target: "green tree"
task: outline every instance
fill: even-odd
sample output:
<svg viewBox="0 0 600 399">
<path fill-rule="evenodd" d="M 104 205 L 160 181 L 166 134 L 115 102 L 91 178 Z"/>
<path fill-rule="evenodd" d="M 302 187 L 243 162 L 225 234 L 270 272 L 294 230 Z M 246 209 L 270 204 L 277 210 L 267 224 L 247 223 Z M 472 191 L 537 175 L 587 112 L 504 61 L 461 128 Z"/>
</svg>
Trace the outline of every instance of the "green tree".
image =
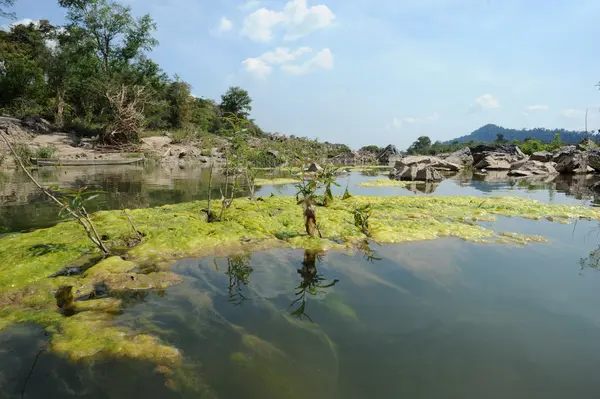
<svg viewBox="0 0 600 399">
<path fill-rule="evenodd" d="M 146 51 L 150 51 L 158 42 L 152 37 L 152 33 L 156 28 L 156 24 L 148 14 L 137 19 L 133 18 L 130 7 L 106 0 L 91 0 L 75 2 L 63 2 L 69 9 L 67 16 L 72 25 L 82 28 L 93 40 L 96 54 L 102 64 L 104 73 L 109 77 L 114 68 L 127 66 L 129 62 Z"/>
<path fill-rule="evenodd" d="M 428 154 L 431 147 L 431 140 L 429 137 L 425 136 L 420 136 L 407 150 L 408 153 L 412 155 L 417 154 Z"/>
<path fill-rule="evenodd" d="M 505 134 L 499 133 L 496 136 L 495 143 L 506 143 L 508 142 L 504 135 Z"/>
<path fill-rule="evenodd" d="M 176 80 L 170 84 L 167 90 L 167 99 L 170 109 L 170 123 L 173 128 L 181 128 L 190 122 L 192 118 L 193 104 L 191 94 L 191 87 L 188 83 L 181 81 L 176 76 Z"/>
<path fill-rule="evenodd" d="M 556 133 L 554 136 L 550 146 L 552 150 L 560 148 L 564 146 L 564 144 L 559 133 Z"/>
<path fill-rule="evenodd" d="M 239 118 L 247 119 L 252 108 L 251 106 L 252 100 L 247 91 L 239 87 L 230 87 L 226 93 L 222 95 L 220 107 L 223 113 L 228 114 L 232 114 Z"/>
</svg>

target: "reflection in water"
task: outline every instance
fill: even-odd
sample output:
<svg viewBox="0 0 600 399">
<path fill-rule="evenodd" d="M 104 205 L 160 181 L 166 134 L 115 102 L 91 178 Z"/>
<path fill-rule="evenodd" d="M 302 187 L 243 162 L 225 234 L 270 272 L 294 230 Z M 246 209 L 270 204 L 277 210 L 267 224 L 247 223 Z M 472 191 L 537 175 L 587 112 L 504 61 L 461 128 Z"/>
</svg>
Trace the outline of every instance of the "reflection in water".
<svg viewBox="0 0 600 399">
<path fill-rule="evenodd" d="M 378 256 L 376 251 L 372 249 L 370 245 L 372 243 L 368 240 L 366 239 L 361 241 L 360 241 L 357 246 L 357 250 L 362 253 L 363 253 L 364 258 L 368 260 L 369 262 L 373 263 L 376 261 L 382 260 L 382 258 Z M 381 245 L 375 242 L 376 245 L 380 246 Z"/>
<path fill-rule="evenodd" d="M 231 256 L 227 258 L 228 265 L 226 274 L 228 277 L 228 290 L 229 302 L 233 303 L 236 306 L 242 305 L 244 301 L 250 299 L 244 295 L 244 288 L 248 286 L 250 276 L 253 271 L 251 264 L 251 254 L 244 254 L 240 255 Z"/>
<path fill-rule="evenodd" d="M 580 271 L 582 272 L 586 269 L 591 269 L 600 270 L 600 245 L 599 247 L 590 252 L 589 256 L 586 258 L 581 258 L 580 261 Z"/>
<path fill-rule="evenodd" d="M 296 298 L 290 306 L 292 307 L 299 303 L 300 303 L 299 307 L 291 314 L 298 318 L 306 317 L 308 320 L 313 321 L 306 313 L 306 297 L 307 293 L 313 296 L 317 295 L 326 289 L 332 287 L 340 281 L 336 278 L 331 282 L 327 283 L 325 278 L 319 274 L 316 266 L 317 260 L 321 262 L 326 253 L 306 249 L 304 253 L 304 258 L 302 264 L 302 268 L 297 270 L 298 274 L 303 278 L 300 284 L 296 289 Z"/>
<path fill-rule="evenodd" d="M 439 185 L 439 183 L 425 182 L 412 182 L 409 184 L 407 184 L 406 189 L 412 192 L 419 193 L 430 194 L 434 192 Z"/>
</svg>

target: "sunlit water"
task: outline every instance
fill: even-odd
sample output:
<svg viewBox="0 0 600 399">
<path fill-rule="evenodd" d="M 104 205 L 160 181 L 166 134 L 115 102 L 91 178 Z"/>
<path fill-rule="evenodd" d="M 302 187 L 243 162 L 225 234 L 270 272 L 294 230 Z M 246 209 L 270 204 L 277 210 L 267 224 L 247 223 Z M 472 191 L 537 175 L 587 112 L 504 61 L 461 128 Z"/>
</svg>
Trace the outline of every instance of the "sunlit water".
<svg viewBox="0 0 600 399">
<path fill-rule="evenodd" d="M 116 322 L 158 336 L 184 353 L 187 381 L 178 392 L 166 388 L 164 377 L 154 372 L 154 366 L 135 361 L 108 360 L 89 365 L 74 364 L 41 350 L 47 340 L 42 329 L 32 326 L 14 326 L 0 333 L 0 398 L 21 398 L 40 398 L 274 398 L 598 398 L 600 389 L 596 368 L 600 354 L 600 274 L 595 272 L 596 261 L 588 255 L 600 245 L 600 229 L 597 223 L 580 221 L 571 225 L 501 217 L 486 228 L 547 236 L 550 242 L 522 247 L 493 244 L 474 244 L 451 238 L 426 242 L 379 246 L 371 243 L 372 255 L 333 251 L 319 256 L 299 250 L 276 250 L 226 258 L 185 259 L 174 264 L 173 269 L 185 282 L 160 293 L 150 292 L 128 298 L 123 312 Z M 593 205 L 594 198 L 579 179 L 538 184 L 517 183 L 508 180 L 484 181 L 480 179 L 448 179 L 428 195 L 518 195 L 553 203 Z M 203 198 L 203 178 L 184 174 L 158 182 L 134 169 L 115 178 L 88 174 L 84 182 L 101 188 L 116 187 L 128 198 L 143 198 L 140 207 Z M 426 195 L 403 188 L 357 188 L 361 181 L 380 178 L 355 173 L 340 179 L 339 194 L 347 184 L 354 195 Z M 30 204 L 4 204 L 3 221 L 7 221 L 7 209 L 50 209 L 46 203 L 33 197 Z M 261 187 L 260 196 L 273 193 L 293 194 L 292 187 Z M 103 206 L 118 203 L 110 195 Z"/>
</svg>

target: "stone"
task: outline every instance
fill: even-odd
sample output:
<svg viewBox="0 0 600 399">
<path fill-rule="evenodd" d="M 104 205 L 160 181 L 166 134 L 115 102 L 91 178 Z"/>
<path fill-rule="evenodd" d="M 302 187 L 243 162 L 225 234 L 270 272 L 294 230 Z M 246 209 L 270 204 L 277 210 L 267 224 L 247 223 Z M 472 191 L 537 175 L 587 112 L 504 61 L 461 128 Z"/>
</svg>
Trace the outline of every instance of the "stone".
<svg viewBox="0 0 600 399">
<path fill-rule="evenodd" d="M 379 164 L 385 165 L 389 165 L 396 160 L 400 153 L 395 146 L 391 144 L 387 146 L 376 155 L 376 159 Z"/>
<path fill-rule="evenodd" d="M 515 163 L 511 165 L 511 169 L 508 175 L 511 176 L 520 176 L 543 175 L 547 175 L 558 174 L 558 173 L 554 166 L 555 164 L 551 162 L 547 163 L 533 160 L 524 160 Z"/>
<path fill-rule="evenodd" d="M 37 133 L 48 133 L 52 131 L 52 126 L 50 122 L 38 116 L 26 116 L 21 119 L 21 123 L 23 127 L 28 128 L 28 129 Z"/>
<path fill-rule="evenodd" d="M 474 166 L 476 169 L 497 170 L 511 170 L 511 164 L 505 155 L 489 155 L 483 159 Z"/>
<path fill-rule="evenodd" d="M 552 161 L 556 163 L 556 169 L 559 173 L 566 174 L 589 173 L 590 169 L 594 170 L 588 166 L 588 153 L 580 151 L 574 146 L 566 146 L 556 151 L 553 155 Z"/>
<path fill-rule="evenodd" d="M 458 171 L 464 167 L 462 165 L 458 165 L 436 157 L 430 156 L 408 156 L 403 158 L 396 162 L 394 167 L 397 169 L 401 168 L 403 166 L 413 166 L 411 165 L 427 166 L 437 170 L 448 171 Z"/>
<path fill-rule="evenodd" d="M 198 161 L 202 163 L 207 163 L 209 162 L 209 158 L 205 156 L 198 156 Z"/>
<path fill-rule="evenodd" d="M 315 172 L 322 171 L 323 169 L 321 166 L 314 162 L 310 164 L 310 166 L 305 170 L 308 172 Z"/>
<path fill-rule="evenodd" d="M 395 168 L 391 170 L 390 178 L 397 180 L 422 181 L 439 181 L 443 180 L 443 176 L 439 172 L 433 168 L 422 164 L 415 164 L 410 166 L 404 165 L 399 165 L 398 164 L 399 168 Z"/>
<path fill-rule="evenodd" d="M 482 144 L 477 146 L 469 148 L 473 157 L 475 165 L 479 164 L 482 160 L 491 155 L 497 156 L 502 155 L 506 157 L 509 162 L 513 162 L 522 159 L 526 157 L 525 155 L 517 145 L 507 144 Z"/>
<path fill-rule="evenodd" d="M 587 156 L 588 166 L 589 166 L 597 171 L 600 171 L 600 150 L 598 149 L 592 149 L 587 152 Z"/>
<path fill-rule="evenodd" d="M 541 152 L 536 152 L 532 154 L 529 158 L 530 160 L 535 161 L 544 162 L 548 162 L 552 160 L 553 155 L 551 152 L 545 151 L 539 151 Z"/>
<path fill-rule="evenodd" d="M 457 165 L 461 165 L 465 167 L 473 165 L 474 161 L 471 151 L 469 147 L 466 147 L 462 149 L 446 155 L 442 157 L 439 157 L 446 161 Z"/>
<path fill-rule="evenodd" d="M 268 150 L 267 153 L 268 154 L 275 158 L 279 158 L 279 154 L 280 155 L 278 151 L 274 150 Z"/>
</svg>

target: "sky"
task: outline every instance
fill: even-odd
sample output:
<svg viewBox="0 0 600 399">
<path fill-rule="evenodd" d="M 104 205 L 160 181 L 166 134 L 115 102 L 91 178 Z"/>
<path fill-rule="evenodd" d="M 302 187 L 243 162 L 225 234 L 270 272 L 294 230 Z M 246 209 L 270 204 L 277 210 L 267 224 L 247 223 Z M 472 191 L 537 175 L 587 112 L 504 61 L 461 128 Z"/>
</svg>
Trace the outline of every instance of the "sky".
<svg viewBox="0 0 600 399">
<path fill-rule="evenodd" d="M 600 52 L 598 48 L 600 4 L 599 0 L 281 0 L 120 0 L 131 7 L 135 15 L 151 14 L 159 27 L 155 35 L 161 44 L 150 54 L 170 76 L 177 74 L 192 85 L 195 96 L 217 99 L 231 86 L 240 86 L 248 90 L 253 100 L 252 118 L 266 131 L 305 136 L 325 141 L 345 143 L 355 148 L 370 144 L 407 147 L 421 135 L 444 141 L 467 134 L 488 123 L 514 128 L 544 127 L 584 130 L 586 107 L 589 111 L 589 129 L 600 129 L 600 93 L 595 85 L 600 81 Z M 48 19 L 55 24 L 64 23 L 65 11 L 52 0 L 19 0 L 13 9 L 19 19 Z"/>
</svg>

